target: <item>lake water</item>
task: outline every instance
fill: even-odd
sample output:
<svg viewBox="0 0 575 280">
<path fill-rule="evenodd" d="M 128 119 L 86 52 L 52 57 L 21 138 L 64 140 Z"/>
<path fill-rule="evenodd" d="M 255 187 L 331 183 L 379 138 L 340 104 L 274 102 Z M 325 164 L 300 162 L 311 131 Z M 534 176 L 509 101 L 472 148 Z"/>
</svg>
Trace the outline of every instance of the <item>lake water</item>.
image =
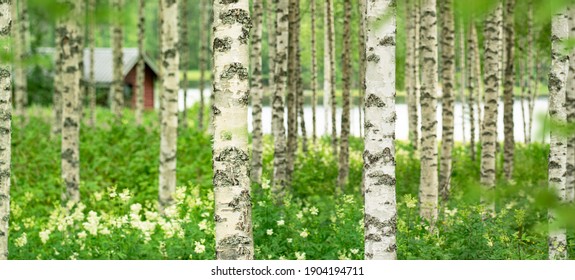
<svg viewBox="0 0 575 280">
<path fill-rule="evenodd" d="M 547 98 L 540 98 L 535 101 L 534 116 L 533 118 L 534 124 L 532 131 L 532 139 L 540 142 L 543 134 L 543 119 L 548 110 L 548 102 Z M 397 115 L 396 130 L 396 139 L 408 140 L 408 116 L 407 105 L 399 102 L 396 106 Z M 515 141 L 520 142 L 524 142 L 525 136 L 523 130 L 521 108 L 520 102 L 516 101 L 514 105 L 514 131 Z M 318 136 L 324 135 L 327 131 L 330 135 L 332 130 L 326 131 L 326 127 L 330 129 L 330 119 L 327 124 L 324 117 L 323 105 L 318 104 L 316 113 L 317 131 Z M 462 120 L 462 109 L 460 103 L 455 103 L 455 128 L 454 135 L 455 141 L 463 141 Z M 267 134 L 271 133 L 272 109 L 268 106 L 264 106 L 262 113 L 263 127 L 263 131 Z M 352 135 L 359 136 L 359 109 L 357 107 L 352 108 L 350 118 Z M 312 113 L 311 106 L 305 104 L 304 109 L 306 128 L 308 136 L 311 136 L 312 128 Z M 503 141 L 504 137 L 503 126 L 503 102 L 501 101 L 499 106 L 498 135 L 499 141 Z M 187 105 L 190 106 L 199 101 L 199 89 L 188 89 L 188 96 Z M 437 131 L 438 139 L 441 139 L 441 105 L 439 102 L 437 112 L 438 122 Z M 470 138 L 469 131 L 469 117 L 468 108 L 466 108 L 466 118 L 465 122 L 466 132 L 465 138 L 468 142 Z M 340 130 L 341 112 L 341 108 L 338 108 L 336 121 L 338 134 Z M 183 98 L 183 91 L 180 91 L 179 101 L 179 107 L 180 111 L 184 109 Z M 251 106 L 248 113 L 249 130 L 252 131 L 252 125 Z M 209 89 L 204 92 L 206 102 L 209 102 Z"/>
</svg>

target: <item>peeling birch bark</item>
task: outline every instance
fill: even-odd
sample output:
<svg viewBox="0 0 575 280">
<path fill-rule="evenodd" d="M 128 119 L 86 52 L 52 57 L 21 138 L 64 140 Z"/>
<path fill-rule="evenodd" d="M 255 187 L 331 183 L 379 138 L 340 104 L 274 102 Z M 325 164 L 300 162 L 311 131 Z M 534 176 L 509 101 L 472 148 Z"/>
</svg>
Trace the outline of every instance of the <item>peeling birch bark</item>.
<svg viewBox="0 0 575 280">
<path fill-rule="evenodd" d="M 514 135 L 514 119 L 513 121 L 514 112 L 513 108 L 514 104 L 515 69 L 514 67 L 515 53 L 514 11 L 515 7 L 515 0 L 506 0 L 506 13 L 504 29 L 505 31 L 505 44 L 504 44 L 506 51 L 504 91 L 504 133 L 505 137 L 504 144 L 504 172 L 507 179 L 511 179 L 513 175 L 515 142 Z"/>
<path fill-rule="evenodd" d="M 263 142 L 262 119 L 262 101 L 263 95 L 262 72 L 262 47 L 263 13 L 263 0 L 253 0 L 253 5 L 252 30 L 250 60 L 252 77 L 251 84 L 252 110 L 252 118 L 253 122 L 252 143 L 251 176 L 251 180 L 261 185 L 262 168 Z"/>
</svg>

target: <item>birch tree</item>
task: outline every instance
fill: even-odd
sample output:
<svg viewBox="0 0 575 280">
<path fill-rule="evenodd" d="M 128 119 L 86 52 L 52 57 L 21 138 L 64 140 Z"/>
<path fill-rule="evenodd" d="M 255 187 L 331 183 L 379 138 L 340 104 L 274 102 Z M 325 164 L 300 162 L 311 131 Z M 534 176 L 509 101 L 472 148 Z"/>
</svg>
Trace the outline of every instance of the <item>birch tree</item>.
<svg viewBox="0 0 575 280">
<path fill-rule="evenodd" d="M 505 137 L 504 146 L 504 172 L 507 179 L 511 179 L 513 174 L 514 158 L 514 148 L 515 144 L 514 137 L 514 119 L 513 121 L 514 111 L 513 109 L 514 103 L 515 69 L 514 70 L 515 47 L 514 18 L 515 0 L 506 0 L 506 14 L 504 27 L 505 33 L 505 44 L 506 51 L 504 93 L 504 133 Z"/>
<path fill-rule="evenodd" d="M 79 137 L 80 129 L 80 83 L 82 76 L 82 71 L 80 67 L 83 56 L 83 52 L 81 48 L 83 38 L 79 20 L 83 17 L 83 5 L 71 0 L 61 0 L 61 3 L 71 8 L 70 12 L 63 21 L 63 27 L 59 30 L 59 34 L 60 41 L 58 45 L 58 50 L 61 61 L 61 67 L 62 71 L 59 73 L 62 83 L 62 123 L 61 160 L 61 176 L 66 187 L 66 191 L 64 195 L 65 199 L 74 202 L 80 202 L 80 196 L 79 188 L 80 178 L 80 160 L 79 147 L 80 141 Z"/>
<path fill-rule="evenodd" d="M 253 131 L 252 134 L 253 139 L 252 142 L 251 176 L 251 180 L 261 185 L 263 144 L 262 119 L 262 101 L 263 95 L 262 72 L 262 42 L 263 8 L 263 0 L 254 0 L 253 4 L 252 31 L 250 60 L 252 77 L 251 82 L 252 108 Z"/>
<path fill-rule="evenodd" d="M 533 125 L 532 122 L 534 103 L 534 98 L 535 94 L 538 84 L 535 74 L 537 74 L 535 53 L 534 42 L 533 12 L 533 1 L 529 0 L 528 5 L 527 17 L 527 21 L 528 35 L 527 33 L 528 63 L 527 68 L 529 72 L 528 77 L 527 95 L 528 108 L 527 112 L 529 121 L 527 128 L 527 132 L 526 143 L 531 143 L 532 133 L 532 129 Z"/>
<path fill-rule="evenodd" d="M 317 108 L 317 79 L 318 81 L 317 72 L 317 62 L 316 28 L 316 0 L 311 0 L 310 4 L 311 8 L 310 15 L 311 13 L 311 43 L 312 61 L 311 65 L 312 79 L 311 83 L 312 97 L 312 142 L 315 147 L 317 135 L 316 110 Z"/>
<path fill-rule="evenodd" d="M 484 75 L 485 91 L 484 118 L 482 127 L 481 144 L 482 145 L 480 170 L 481 176 L 480 181 L 489 193 L 494 190 L 496 181 L 496 167 L 497 121 L 499 86 L 499 70 L 500 34 L 499 23 L 501 20 L 501 5 L 499 4 L 496 9 L 489 14 L 485 22 L 484 31 L 484 46 L 485 52 L 484 65 L 485 77 Z M 495 209 L 495 204 L 491 202 L 486 206 L 486 210 L 493 212 Z"/>
<path fill-rule="evenodd" d="M 293 172 L 295 160 L 295 155 L 297 148 L 297 105 L 296 94 L 298 81 L 297 74 L 297 50 L 299 46 L 299 30 L 297 22 L 299 21 L 299 0 L 289 0 L 289 31 L 288 35 L 289 39 L 288 48 L 288 89 L 286 95 L 287 121 L 287 181 L 289 186 L 291 183 L 291 176 Z"/>
<path fill-rule="evenodd" d="M 329 18 L 330 16 L 329 25 L 329 35 L 328 39 L 330 51 L 329 50 L 330 60 L 329 68 L 330 74 L 330 83 L 329 94 L 331 118 L 331 141 L 333 153 L 337 159 L 338 149 L 338 144 L 336 120 L 337 113 L 336 106 L 337 108 L 336 91 L 336 74 L 335 55 L 336 49 L 335 44 L 336 40 L 335 37 L 334 0 L 327 0 L 326 3 L 329 2 Z"/>
<path fill-rule="evenodd" d="M 96 0 L 88 0 L 88 35 L 87 39 L 89 48 L 89 61 L 90 59 L 88 90 L 89 114 L 88 120 L 89 125 L 93 127 L 96 121 L 96 93 L 95 70 L 95 45 L 96 11 Z"/>
<path fill-rule="evenodd" d="M 465 108 L 466 102 L 465 98 L 466 76 L 467 72 L 465 66 L 466 55 L 465 46 L 465 26 L 462 19 L 459 22 L 459 28 L 458 37 L 459 41 L 458 46 L 458 54 L 457 54 L 459 58 L 458 63 L 458 67 L 460 75 L 459 80 L 459 92 L 458 90 L 459 97 L 459 101 L 461 105 L 461 120 L 462 142 L 465 147 L 466 143 L 466 138 L 465 131 L 466 133 L 465 116 Z"/>
<path fill-rule="evenodd" d="M 2 131 L 0 135 L 0 260 L 8 260 L 8 252 L 9 222 L 10 214 L 10 184 L 11 162 L 11 106 L 12 102 L 11 93 L 11 80 L 12 70 L 10 65 L 4 63 L 0 63 L 0 114 L 3 118 L 0 118 L 0 127 Z M 13 4 L 9 1 L 4 1 L 0 3 L 0 40 L 7 41 L 11 36 L 11 11 Z M 5 54 L 11 51 L 5 44 L 0 51 Z"/>
<path fill-rule="evenodd" d="M 163 90 L 160 103 L 161 105 L 160 111 L 161 117 L 160 132 L 161 136 L 160 143 L 159 188 L 159 196 L 160 208 L 163 209 L 173 201 L 172 196 L 175 190 L 176 184 L 176 166 L 177 144 L 178 110 L 179 69 L 178 32 L 178 11 L 179 1 L 169 0 L 161 0 L 161 10 L 163 14 L 162 27 L 162 42 L 161 49 L 163 81 Z"/>
<path fill-rule="evenodd" d="M 338 179 L 337 183 L 340 189 L 343 191 L 349 174 L 349 152 L 350 114 L 350 106 L 351 84 L 352 75 L 351 54 L 351 15 L 352 9 L 350 0 L 345 0 L 344 3 L 345 17 L 344 15 L 343 44 L 342 64 L 343 76 L 343 107 L 341 119 L 340 143 Z"/>
<path fill-rule="evenodd" d="M 275 0 L 276 12 L 276 20 L 275 29 L 276 39 L 274 81 L 274 91 L 272 99 L 272 132 L 274 140 L 274 155 L 273 190 L 279 198 L 283 197 L 286 185 L 287 175 L 287 160 L 286 156 L 287 151 L 287 147 L 284 122 L 284 99 L 287 86 L 287 77 L 288 33 L 288 2 L 281 0 Z"/>
<path fill-rule="evenodd" d="M 455 82 L 455 27 L 453 9 L 453 4 L 452 0 L 442 0 L 441 13 L 443 19 L 442 23 L 442 37 L 441 41 L 442 47 L 442 68 L 441 72 L 443 84 L 442 109 L 442 129 L 441 162 L 439 178 L 439 191 L 444 201 L 447 200 L 450 190 L 450 184 L 452 169 L 452 153 L 454 142 L 453 138 L 454 128 L 454 114 Z"/>
<path fill-rule="evenodd" d="M 437 31 L 436 0 L 421 0 L 421 54 L 423 61 L 422 70 L 421 93 L 421 108 L 422 112 L 421 131 L 421 170 L 419 195 L 420 203 L 420 215 L 425 219 L 433 223 L 437 219 L 438 203 L 437 142 L 437 119 L 436 115 L 437 107 L 438 70 L 437 59 L 438 58 L 437 39 Z"/>
<path fill-rule="evenodd" d="M 467 57 L 468 65 L 467 63 L 468 81 L 467 85 L 468 93 L 468 102 L 470 121 L 470 150 L 471 160 L 475 162 L 476 158 L 476 139 L 477 139 L 475 111 L 475 99 L 478 91 L 477 80 L 475 76 L 477 74 L 475 65 L 476 63 L 475 57 L 478 52 L 477 34 L 475 26 L 473 22 L 469 22 L 469 27 L 468 48 Z M 477 110 L 479 111 L 479 107 Z"/>
<path fill-rule="evenodd" d="M 111 17 L 112 50 L 113 54 L 113 78 L 111 90 L 112 98 L 112 105 L 111 107 L 114 114 L 118 119 L 122 118 L 123 112 L 124 100 L 123 91 L 124 93 L 123 70 L 122 72 L 123 64 L 123 54 L 122 50 L 123 42 L 122 10 L 124 5 L 123 0 L 111 0 L 111 6 L 112 10 Z"/>
<path fill-rule="evenodd" d="M 366 50 L 365 46 L 366 36 L 366 25 L 365 21 L 366 11 L 366 0 L 359 0 L 359 6 L 358 4 L 359 12 L 360 26 L 358 35 L 359 37 L 359 50 L 360 54 L 359 67 L 359 89 L 358 106 L 359 116 L 358 120 L 359 128 L 359 136 L 363 138 L 364 132 L 364 109 L 363 102 L 365 94 L 365 86 L 366 64 Z"/>
<path fill-rule="evenodd" d="M 324 117 L 325 123 L 324 129 L 324 134 L 328 136 L 330 126 L 329 124 L 331 120 L 330 115 L 331 115 L 330 108 L 330 94 L 332 85 L 331 82 L 331 65 L 332 63 L 331 58 L 332 46 L 330 42 L 331 31 L 330 33 L 332 19 L 330 9 L 331 4 L 330 4 L 332 0 L 323 1 L 324 5 L 324 24 L 323 28 L 324 36 L 324 65 L 323 96 Z"/>
<path fill-rule="evenodd" d="M 51 136 L 53 140 L 59 137 L 62 129 L 62 90 L 63 84 L 60 73 L 62 72 L 62 64 L 61 53 L 58 49 L 55 52 L 55 70 L 52 101 L 53 105 L 52 119 Z M 55 42 L 55 46 L 58 46 L 62 40 L 61 35 L 63 28 L 64 28 L 61 19 L 56 22 Z"/>
<path fill-rule="evenodd" d="M 145 25 L 145 0 L 139 0 L 138 11 L 138 54 L 137 75 L 136 105 L 135 115 L 136 123 L 138 126 L 142 124 L 142 120 L 144 107 L 144 101 L 145 91 L 144 93 L 145 85 L 145 72 L 144 49 Z"/>
<path fill-rule="evenodd" d="M 566 184 L 566 199 L 569 204 L 575 202 L 575 134 L 571 133 L 566 140 L 567 141 L 566 162 L 567 173 Z M 567 122 L 571 124 L 575 124 L 575 51 L 572 50 L 569 56 L 569 67 L 566 92 L 566 106 Z M 575 6 L 572 6 L 569 10 L 569 38 L 575 38 Z"/>
<path fill-rule="evenodd" d="M 180 37 L 180 43 L 179 47 L 180 51 L 180 69 L 183 73 L 183 79 L 180 86 L 183 92 L 183 106 L 184 106 L 181 118 L 182 125 L 183 129 L 188 127 L 187 107 L 188 107 L 187 101 L 189 80 L 188 82 L 188 72 L 190 61 L 189 45 L 188 34 L 188 0 L 180 0 L 180 12 L 181 20 L 178 21 L 179 25 Z"/>
<path fill-rule="evenodd" d="M 302 137 L 302 151 L 307 153 L 308 149 L 308 145 L 307 132 L 305 123 L 304 104 L 305 94 L 304 96 L 303 81 L 302 73 L 301 56 L 301 47 L 298 47 L 297 53 L 296 66 L 296 74 L 298 82 L 296 91 L 297 111 L 298 119 L 299 123 L 299 127 Z M 300 20 L 298 20 L 298 29 L 302 28 L 301 27 L 301 18 L 299 15 Z"/>
<path fill-rule="evenodd" d="M 249 40 L 249 32 L 251 25 L 248 0 L 236 1 L 214 1 L 214 21 L 213 25 L 214 37 L 214 49 L 213 56 L 214 66 L 213 77 L 215 101 L 214 106 L 214 125 L 213 162 L 214 175 L 213 179 L 215 199 L 215 227 L 216 259 L 225 260 L 253 259 L 253 239 L 252 234 L 248 146 L 247 111 L 249 91 Z"/>
<path fill-rule="evenodd" d="M 551 56 L 552 60 L 548 86 L 549 92 L 549 115 L 552 120 L 559 122 L 565 122 L 567 117 L 566 106 L 566 94 L 567 80 L 569 69 L 569 56 L 564 54 L 563 45 L 563 41 L 567 39 L 569 35 L 569 29 L 568 8 L 567 12 L 561 11 L 554 15 L 552 20 L 551 35 L 552 49 Z M 566 202 L 566 150 L 565 146 L 566 138 L 562 136 L 556 131 L 556 127 L 552 126 L 550 133 L 550 149 L 548 169 L 548 182 L 550 190 L 556 194 L 560 202 Z M 548 213 L 549 227 L 549 259 L 553 260 L 558 259 L 567 259 L 567 250 L 566 229 L 558 227 L 556 214 L 554 210 L 550 209 Z"/>
<path fill-rule="evenodd" d="M 419 58 L 419 40 L 420 42 L 419 33 L 420 20 L 419 9 L 419 0 L 409 0 L 410 2 L 405 4 L 408 10 L 406 23 L 407 35 L 406 57 L 407 55 L 406 66 L 408 69 L 405 76 L 408 108 L 409 130 L 409 139 L 416 149 L 419 145 L 419 93 L 420 73 L 419 69 L 420 65 Z"/>
<path fill-rule="evenodd" d="M 379 1 L 367 1 L 366 14 L 367 35 L 366 39 L 367 61 L 366 68 L 365 125 L 365 146 L 363 154 L 366 192 L 364 225 L 365 229 L 365 259 L 384 259 L 391 260 L 396 259 L 396 232 L 397 212 L 396 208 L 395 149 L 394 143 L 395 137 L 395 66 L 396 60 L 395 53 L 396 49 L 395 30 L 396 30 L 394 4 L 394 0 L 383 0 Z"/>
</svg>

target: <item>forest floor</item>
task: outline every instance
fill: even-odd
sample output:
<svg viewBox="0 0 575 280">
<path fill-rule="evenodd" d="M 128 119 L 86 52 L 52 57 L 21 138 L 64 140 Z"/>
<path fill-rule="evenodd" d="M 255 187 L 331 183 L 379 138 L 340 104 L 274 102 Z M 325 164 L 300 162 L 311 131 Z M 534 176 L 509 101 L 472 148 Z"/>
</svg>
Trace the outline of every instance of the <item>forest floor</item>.
<svg viewBox="0 0 575 280">
<path fill-rule="evenodd" d="M 190 128 L 179 130 L 177 166 L 178 189 L 175 195 L 176 205 L 167 209 L 164 216 L 157 213 L 159 137 L 157 115 L 151 112 L 146 115 L 145 126 L 134 126 L 133 115 L 127 111 L 123 124 L 117 125 L 108 110 L 98 109 L 98 126 L 93 128 L 83 125 L 81 129 L 80 159 L 81 177 L 81 203 L 76 205 L 62 203 L 63 184 L 60 175 L 60 140 L 50 138 L 50 110 L 42 108 L 32 108 L 29 122 L 23 129 L 16 118 L 13 125 L 11 206 L 9 242 L 10 259 L 215 259 L 211 159 L 211 140 L 209 134 L 196 129 L 197 123 L 191 119 L 198 111 L 190 112 Z M 547 191 L 547 168 L 548 146 L 540 144 L 517 145 L 514 181 L 500 179 L 492 196 L 497 206 L 497 213 L 487 218 L 480 203 L 479 161 L 472 162 L 467 148 L 459 143 L 455 148 L 450 200 L 441 207 L 439 220 L 432 227 L 418 217 L 419 158 L 416 151 L 406 142 L 397 141 L 397 250 L 399 259 L 547 259 L 547 207 L 554 204 L 553 197 Z M 356 138 L 350 140 L 350 175 L 345 194 L 336 193 L 337 163 L 331 151 L 329 138 L 322 138 L 308 153 L 298 152 L 292 186 L 283 207 L 276 207 L 268 184 L 272 169 L 273 141 L 268 136 L 264 142 L 264 185 L 252 187 L 255 259 L 363 259 L 363 201 L 361 189 L 363 140 Z M 569 230 L 569 256 L 575 256 L 575 236 Z M 575 217 L 563 214 L 565 220 L 575 223 Z M 499 170 L 497 177 L 503 178 Z"/>
</svg>

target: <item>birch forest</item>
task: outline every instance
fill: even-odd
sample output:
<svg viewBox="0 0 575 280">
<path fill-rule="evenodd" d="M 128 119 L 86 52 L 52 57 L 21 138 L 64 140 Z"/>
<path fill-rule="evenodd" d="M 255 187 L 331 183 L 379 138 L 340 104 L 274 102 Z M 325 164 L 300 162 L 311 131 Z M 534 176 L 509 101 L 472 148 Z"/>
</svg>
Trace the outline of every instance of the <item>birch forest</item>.
<svg viewBox="0 0 575 280">
<path fill-rule="evenodd" d="M 466 260 L 575 260 L 575 1 L 568 0 L 6 0 L 0 2 L 0 260 Z"/>
</svg>

